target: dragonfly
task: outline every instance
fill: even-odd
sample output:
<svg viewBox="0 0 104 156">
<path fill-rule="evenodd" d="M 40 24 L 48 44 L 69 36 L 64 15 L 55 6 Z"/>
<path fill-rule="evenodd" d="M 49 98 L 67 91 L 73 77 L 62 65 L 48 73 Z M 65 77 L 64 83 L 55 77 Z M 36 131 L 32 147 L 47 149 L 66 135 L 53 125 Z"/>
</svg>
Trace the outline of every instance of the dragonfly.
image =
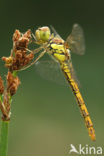
<svg viewBox="0 0 104 156">
<path fill-rule="evenodd" d="M 35 32 L 35 34 L 32 34 L 34 39 L 35 44 L 38 44 L 39 46 L 40 47 L 34 50 L 34 54 L 39 53 L 38 57 L 29 65 L 26 67 L 25 68 L 25 69 L 36 63 L 39 59 L 43 57 L 46 53 L 50 55 L 52 59 L 58 63 L 60 68 L 63 73 L 66 80 L 71 88 L 73 93 L 75 97 L 81 113 L 88 131 L 88 133 L 92 141 L 95 141 L 96 139 L 94 127 L 88 111 L 81 93 L 79 89 L 79 88 L 78 84 L 73 75 L 74 71 L 74 70 L 71 58 L 71 52 L 81 55 L 83 55 L 85 52 L 85 44 L 84 35 L 82 27 L 78 24 L 74 24 L 72 28 L 72 31 L 65 41 L 63 40 L 53 27 L 51 27 L 53 32 L 52 34 L 50 28 L 46 26 L 38 28 Z"/>
</svg>

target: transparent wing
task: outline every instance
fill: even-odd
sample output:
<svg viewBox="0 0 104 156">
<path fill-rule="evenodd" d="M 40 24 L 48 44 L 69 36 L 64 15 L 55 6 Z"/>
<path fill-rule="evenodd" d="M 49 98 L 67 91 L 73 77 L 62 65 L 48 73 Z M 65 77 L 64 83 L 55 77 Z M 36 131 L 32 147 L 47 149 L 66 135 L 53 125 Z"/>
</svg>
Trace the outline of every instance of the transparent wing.
<svg viewBox="0 0 104 156">
<path fill-rule="evenodd" d="M 47 80 L 49 80 L 61 85 L 67 86 L 68 85 L 66 80 L 60 68 L 60 64 L 59 66 L 58 62 L 56 62 L 53 60 L 42 60 L 38 61 L 35 65 L 35 71 L 43 78 Z"/>
<path fill-rule="evenodd" d="M 60 37 L 62 36 L 60 36 L 52 25 L 50 25 L 50 27 L 55 36 L 55 37 L 63 39 Z"/>
<path fill-rule="evenodd" d="M 37 74 L 41 76 L 41 77 L 45 79 L 56 83 L 60 85 L 68 86 L 68 82 L 66 80 L 58 62 L 53 59 L 52 58 L 50 55 L 46 54 L 45 57 L 41 58 L 41 60 L 40 60 L 36 63 L 35 63 L 34 67 L 35 65 L 35 70 Z M 76 73 L 74 69 L 71 61 L 70 60 L 68 64 L 72 77 L 77 84 L 80 85 L 80 84 L 77 78 Z"/>
<path fill-rule="evenodd" d="M 83 30 L 78 24 L 74 24 L 72 30 L 71 34 L 70 34 L 66 40 L 66 42 L 69 46 L 69 47 L 72 52 L 77 54 L 82 55 L 85 53 L 85 42 L 84 37 Z"/>
<path fill-rule="evenodd" d="M 58 62 L 56 62 L 53 60 L 42 60 L 38 61 L 35 65 L 35 70 L 37 74 L 38 72 L 38 76 L 39 75 L 43 78 L 50 81 L 54 82 L 60 85 L 68 86 L 68 83 L 65 78 L 63 73 L 60 68 L 60 64 L 59 66 Z M 72 77 L 74 80 L 78 85 L 79 87 L 80 85 L 80 83 L 78 79 L 77 78 L 76 73 L 72 65 L 72 63 L 69 63 L 69 67 Z"/>
<path fill-rule="evenodd" d="M 74 80 L 78 85 L 79 87 L 80 85 L 80 83 L 76 75 L 76 72 L 72 64 L 72 62 L 69 63 L 69 67 L 71 74 L 71 75 Z"/>
</svg>

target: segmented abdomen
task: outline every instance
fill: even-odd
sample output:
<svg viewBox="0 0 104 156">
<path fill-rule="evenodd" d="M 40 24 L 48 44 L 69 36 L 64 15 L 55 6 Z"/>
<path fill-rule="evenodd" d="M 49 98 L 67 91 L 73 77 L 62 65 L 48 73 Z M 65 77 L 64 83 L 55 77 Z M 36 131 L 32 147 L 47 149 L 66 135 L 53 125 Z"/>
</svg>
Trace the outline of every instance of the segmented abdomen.
<svg viewBox="0 0 104 156">
<path fill-rule="evenodd" d="M 87 108 L 80 92 L 77 84 L 72 77 L 71 74 L 69 67 L 67 63 L 64 62 L 60 64 L 61 66 L 61 68 L 64 74 L 66 79 L 70 85 L 73 92 L 75 96 L 79 107 L 82 115 L 84 119 L 86 127 L 87 127 L 89 135 L 94 142 L 96 138 L 95 137 L 95 131 L 93 127 L 93 124 L 89 115 Z"/>
</svg>

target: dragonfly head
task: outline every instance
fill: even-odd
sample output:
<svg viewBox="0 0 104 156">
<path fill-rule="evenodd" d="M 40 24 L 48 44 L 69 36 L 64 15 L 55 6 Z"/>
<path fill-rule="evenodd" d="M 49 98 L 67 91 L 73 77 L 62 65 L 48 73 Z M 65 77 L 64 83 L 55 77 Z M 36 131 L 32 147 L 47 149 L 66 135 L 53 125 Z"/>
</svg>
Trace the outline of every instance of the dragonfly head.
<svg viewBox="0 0 104 156">
<path fill-rule="evenodd" d="M 38 28 L 35 33 L 35 37 L 37 42 L 41 44 L 42 43 L 48 42 L 49 39 L 51 34 L 49 27 L 45 26 L 44 27 Z"/>
</svg>

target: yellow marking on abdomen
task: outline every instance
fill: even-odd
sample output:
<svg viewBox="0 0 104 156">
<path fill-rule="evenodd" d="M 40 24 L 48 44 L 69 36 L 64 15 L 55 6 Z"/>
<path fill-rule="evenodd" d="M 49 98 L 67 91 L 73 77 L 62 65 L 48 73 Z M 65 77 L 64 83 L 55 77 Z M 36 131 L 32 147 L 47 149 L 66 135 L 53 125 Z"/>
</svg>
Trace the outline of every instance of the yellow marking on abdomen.
<svg viewBox="0 0 104 156">
<path fill-rule="evenodd" d="M 66 78 L 66 79 L 70 85 L 73 92 L 75 96 L 79 107 L 82 115 L 84 119 L 86 127 L 87 127 L 89 135 L 94 142 L 96 139 L 95 134 L 95 130 L 94 130 L 92 122 L 88 112 L 87 108 L 80 92 L 77 84 L 72 77 L 67 63 L 64 62 L 60 64 L 61 66 L 61 68 Z"/>
</svg>

